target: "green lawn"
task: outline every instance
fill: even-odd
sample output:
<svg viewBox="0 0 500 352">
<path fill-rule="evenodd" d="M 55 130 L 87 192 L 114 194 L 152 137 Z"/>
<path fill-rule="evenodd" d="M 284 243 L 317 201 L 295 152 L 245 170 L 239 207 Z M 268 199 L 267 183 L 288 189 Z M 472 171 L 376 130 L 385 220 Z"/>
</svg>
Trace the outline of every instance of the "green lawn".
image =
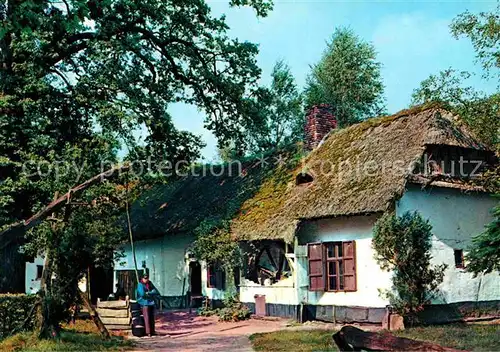
<svg viewBox="0 0 500 352">
<path fill-rule="evenodd" d="M 339 351 L 336 347 L 332 345 L 332 332 L 325 330 L 314 330 L 292 331 L 285 330 L 269 333 L 260 333 L 249 336 L 253 346 L 256 351 L 285 351 L 289 352 L 304 351 Z"/>
<path fill-rule="evenodd" d="M 60 340 L 38 340 L 35 334 L 31 333 L 23 333 L 12 336 L 0 341 L 0 351 L 4 352 L 23 351 L 43 352 L 56 351 L 122 351 L 132 347 L 132 343 L 119 336 L 113 336 L 108 340 L 103 340 L 91 325 L 91 323 L 80 323 L 75 327 L 66 327 L 62 333 Z"/>
<path fill-rule="evenodd" d="M 458 325 L 451 325 L 413 328 L 397 333 L 398 336 L 433 342 L 449 347 L 460 349 L 480 351 L 500 351 L 500 325 Z M 271 333 L 255 334 L 250 337 L 255 351 L 285 351 L 289 352 L 294 351 L 336 351 L 338 350 L 332 342 L 332 331 L 317 330 L 289 331 L 285 330 Z"/>
</svg>

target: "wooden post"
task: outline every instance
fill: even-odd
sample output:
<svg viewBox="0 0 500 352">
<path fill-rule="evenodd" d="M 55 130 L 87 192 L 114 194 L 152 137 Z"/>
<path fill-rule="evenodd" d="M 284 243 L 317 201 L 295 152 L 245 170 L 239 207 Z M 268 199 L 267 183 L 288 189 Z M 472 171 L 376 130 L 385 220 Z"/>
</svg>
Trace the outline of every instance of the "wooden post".
<svg viewBox="0 0 500 352">
<path fill-rule="evenodd" d="M 107 339 L 111 338 L 109 332 L 105 326 L 102 322 L 99 316 L 97 311 L 96 311 L 87 297 L 79 288 L 78 292 L 81 299 L 88 311 L 93 321 L 97 327 L 100 333 L 103 338 Z"/>
</svg>

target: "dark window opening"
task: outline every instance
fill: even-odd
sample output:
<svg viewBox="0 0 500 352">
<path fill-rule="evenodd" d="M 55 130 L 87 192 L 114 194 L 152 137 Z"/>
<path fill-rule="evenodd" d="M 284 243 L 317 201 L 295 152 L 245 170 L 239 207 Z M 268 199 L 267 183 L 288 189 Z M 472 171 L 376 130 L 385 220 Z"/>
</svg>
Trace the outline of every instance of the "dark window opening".
<svg viewBox="0 0 500 352">
<path fill-rule="evenodd" d="M 207 267 L 207 287 L 210 288 L 214 288 L 222 290 L 226 289 L 225 288 L 225 280 L 226 282 L 225 272 L 223 268 L 218 264 L 209 264 Z"/>
<path fill-rule="evenodd" d="M 42 278 L 43 272 L 43 265 L 37 265 L 36 281 L 37 280 L 38 280 Z"/>
<path fill-rule="evenodd" d="M 313 182 L 313 178 L 310 174 L 304 173 L 299 173 L 296 177 L 296 185 L 298 185 L 307 184 Z"/>
<path fill-rule="evenodd" d="M 494 165 L 496 159 L 492 153 L 486 151 L 474 150 L 463 148 L 447 146 L 428 146 L 419 166 L 416 171 L 426 176 L 444 176 L 458 179 L 476 177 L 480 175 L 488 165 Z"/>
<path fill-rule="evenodd" d="M 245 278 L 261 285 L 272 285 L 280 281 L 292 277 L 292 272 L 291 259 L 287 257 L 289 253 L 293 253 L 293 248 L 281 241 L 266 241 L 254 242 L 249 246 L 244 248 L 247 253 L 247 261 L 246 265 L 243 269 Z"/>
<path fill-rule="evenodd" d="M 455 267 L 458 268 L 463 268 L 465 267 L 464 262 L 463 250 L 461 249 L 455 249 L 454 251 Z"/>
</svg>

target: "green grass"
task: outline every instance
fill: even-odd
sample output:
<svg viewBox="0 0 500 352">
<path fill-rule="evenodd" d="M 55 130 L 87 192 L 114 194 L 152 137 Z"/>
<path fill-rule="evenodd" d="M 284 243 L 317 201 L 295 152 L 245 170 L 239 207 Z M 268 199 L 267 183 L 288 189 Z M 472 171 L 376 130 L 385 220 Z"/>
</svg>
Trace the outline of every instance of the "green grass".
<svg viewBox="0 0 500 352">
<path fill-rule="evenodd" d="M 395 335 L 414 339 L 432 342 L 448 347 L 459 349 L 479 351 L 500 351 L 500 325 L 472 325 L 456 324 L 451 325 L 411 328 L 403 331 L 395 333 Z M 257 351 L 327 351 L 338 351 L 332 340 L 332 331 L 320 330 L 309 330 L 295 331 L 286 330 L 276 332 L 255 334 L 250 337 L 254 348 Z"/>
<path fill-rule="evenodd" d="M 132 347 L 132 343 L 119 336 L 113 336 L 108 340 L 103 339 L 88 322 L 82 322 L 73 327 L 67 327 L 61 334 L 60 339 L 54 340 L 39 340 L 35 333 L 20 333 L 0 341 L 0 351 L 10 352 L 17 351 L 45 352 L 52 351 L 123 351 Z"/>
<path fill-rule="evenodd" d="M 293 331 L 286 330 L 269 333 L 260 333 L 251 335 L 250 337 L 253 347 L 256 351 L 285 351 L 289 352 L 308 351 L 339 351 L 332 343 L 332 332 L 327 330 L 313 330 Z"/>
<path fill-rule="evenodd" d="M 433 326 L 412 328 L 396 333 L 397 336 L 405 337 L 420 340 L 424 340 L 445 346 L 463 350 L 486 351 L 500 351 L 500 325 L 475 325 L 455 324 L 453 325 Z"/>
</svg>

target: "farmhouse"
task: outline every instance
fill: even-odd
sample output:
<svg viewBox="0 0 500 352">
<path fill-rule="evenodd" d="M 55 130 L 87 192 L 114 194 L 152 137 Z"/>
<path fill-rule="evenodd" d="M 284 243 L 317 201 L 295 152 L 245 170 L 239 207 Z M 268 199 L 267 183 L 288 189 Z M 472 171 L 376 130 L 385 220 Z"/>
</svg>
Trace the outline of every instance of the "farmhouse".
<svg viewBox="0 0 500 352">
<path fill-rule="evenodd" d="M 386 212 L 417 211 L 433 225 L 433 264 L 449 264 L 435 304 L 451 306 L 456 310 L 478 305 L 497 309 L 500 301 L 500 277 L 495 273 L 474 277 L 465 270 L 464 254 L 473 236 L 479 234 L 492 219 L 490 211 L 497 202 L 481 183 L 483 170 L 497 163 L 494 153 L 471 135 L 456 116 L 439 107 L 419 107 L 391 116 L 371 119 L 344 129 L 335 129 L 335 119 L 325 106 L 312 108 L 306 119 L 306 145 L 311 151 L 304 155 L 288 152 L 235 163 L 200 168 L 177 181 L 150 189 L 132 208 L 132 221 L 138 267 L 147 271 L 162 295 L 164 304 L 169 307 L 186 307 L 190 296 L 203 296 L 219 301 L 229 289 L 225 283 L 230 279 L 217 265 L 198 262 L 189 250 L 201 227 L 222 220 L 231 220 L 231 235 L 240 242 L 245 257 L 243 267 L 232 270 L 240 299 L 252 309 L 276 316 L 344 321 L 381 322 L 388 303 L 378 291 L 391 288 L 391 274 L 381 270 L 375 260 L 371 244 L 374 222 Z M 133 273 L 134 263 L 130 246 L 124 245 L 124 258 L 117 260 L 115 280 L 133 295 L 134 287 Z"/>
</svg>

